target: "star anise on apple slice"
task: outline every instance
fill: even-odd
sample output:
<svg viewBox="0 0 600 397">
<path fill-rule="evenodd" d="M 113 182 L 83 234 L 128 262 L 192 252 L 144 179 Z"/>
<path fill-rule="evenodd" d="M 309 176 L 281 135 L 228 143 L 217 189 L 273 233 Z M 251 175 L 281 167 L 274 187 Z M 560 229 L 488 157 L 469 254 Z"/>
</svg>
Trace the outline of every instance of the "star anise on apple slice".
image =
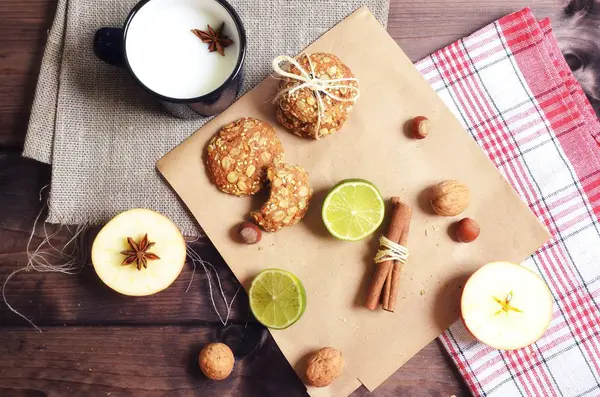
<svg viewBox="0 0 600 397">
<path fill-rule="evenodd" d="M 127 241 L 131 249 L 122 251 L 120 253 L 126 256 L 121 265 L 126 266 L 134 263 L 135 262 L 137 266 L 137 270 L 141 270 L 143 266 L 146 270 L 148 265 L 148 260 L 155 260 L 161 258 L 155 254 L 148 251 L 151 247 L 155 245 L 155 242 L 149 242 L 147 233 L 137 244 L 131 237 L 127 237 Z"/>
<path fill-rule="evenodd" d="M 222 56 L 224 56 L 224 49 L 234 42 L 226 36 L 223 35 L 223 32 L 225 23 L 223 22 L 217 30 L 215 30 L 209 25 L 207 25 L 207 30 L 203 31 L 198 29 L 192 29 L 191 31 L 199 38 L 205 43 L 209 44 L 208 48 L 209 52 L 217 51 Z"/>
</svg>

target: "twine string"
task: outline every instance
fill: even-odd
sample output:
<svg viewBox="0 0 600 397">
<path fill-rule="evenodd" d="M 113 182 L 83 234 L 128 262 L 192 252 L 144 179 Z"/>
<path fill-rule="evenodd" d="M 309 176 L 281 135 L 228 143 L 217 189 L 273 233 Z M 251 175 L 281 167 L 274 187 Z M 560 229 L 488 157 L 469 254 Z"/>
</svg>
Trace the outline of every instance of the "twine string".
<svg viewBox="0 0 600 397">
<path fill-rule="evenodd" d="M 86 224 L 77 226 L 76 230 L 71 230 L 69 226 L 61 224 L 51 232 L 46 228 L 46 223 L 42 220 L 42 216 L 46 208 L 50 205 L 45 201 L 42 192 L 50 185 L 45 185 L 40 191 L 39 199 L 42 204 L 37 216 L 34 221 L 26 246 L 27 262 L 24 266 L 15 270 L 8 275 L 0 289 L 3 301 L 9 310 L 25 320 L 41 333 L 42 331 L 32 320 L 20 312 L 9 303 L 6 293 L 7 286 L 12 277 L 22 272 L 28 272 L 33 271 L 45 273 L 61 273 L 71 275 L 79 273 L 86 265 L 85 259 L 89 256 L 89 247 L 87 247 L 85 240 L 85 234 L 89 226 Z M 63 227 L 66 227 L 72 234 L 71 238 L 59 248 L 53 243 L 53 239 L 60 234 Z M 34 248 L 34 238 L 40 222 L 42 222 L 43 228 L 43 240 Z M 57 261 L 49 261 L 53 258 L 65 261 L 61 264 L 56 264 Z"/>
<path fill-rule="evenodd" d="M 384 236 L 381 236 L 380 241 L 380 247 L 376 254 L 374 259 L 375 263 L 380 263 L 388 261 L 397 261 L 403 264 L 407 261 L 409 255 L 409 251 L 407 247 L 397 243 L 390 240 Z"/>
<path fill-rule="evenodd" d="M 187 247 L 187 255 L 195 269 L 197 264 L 201 265 L 206 275 L 209 289 L 209 294 L 212 306 L 220 321 L 223 326 L 227 325 L 229 321 L 233 304 L 241 289 L 241 285 L 239 285 L 231 300 L 228 301 L 219 275 L 217 269 L 210 262 L 203 260 L 197 252 L 189 245 Z M 217 306 L 214 296 L 211 273 L 210 268 L 213 271 L 216 279 L 216 283 L 218 287 L 218 291 L 225 305 L 225 319 L 221 314 Z"/>
<path fill-rule="evenodd" d="M 306 88 L 312 90 L 318 105 L 318 115 L 316 133 L 316 138 L 319 139 L 320 126 L 325 115 L 325 105 L 321 96 L 321 93 L 337 101 L 344 102 L 354 102 L 360 97 L 360 90 L 356 87 L 346 83 L 352 81 L 359 81 L 356 78 L 320 79 L 316 75 L 312 61 L 309 54 L 303 54 L 308 60 L 310 71 L 305 70 L 296 60 L 288 56 L 283 55 L 275 58 L 272 63 L 273 70 L 278 75 L 295 81 L 297 83 L 289 87 L 278 92 L 273 101 L 274 102 L 278 101 L 283 95 L 292 95 L 297 91 Z M 329 91 L 336 89 L 345 89 L 350 90 L 353 95 L 349 98 L 343 98 Z M 280 66 L 284 63 L 291 64 L 299 70 L 300 75 L 291 73 L 285 70 Z"/>
</svg>

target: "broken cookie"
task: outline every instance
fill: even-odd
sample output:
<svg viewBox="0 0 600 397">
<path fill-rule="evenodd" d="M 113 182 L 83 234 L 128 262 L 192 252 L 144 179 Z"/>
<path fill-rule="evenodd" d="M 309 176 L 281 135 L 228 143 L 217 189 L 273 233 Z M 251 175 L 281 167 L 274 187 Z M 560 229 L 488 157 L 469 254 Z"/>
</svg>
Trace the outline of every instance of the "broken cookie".
<svg viewBox="0 0 600 397">
<path fill-rule="evenodd" d="M 271 165 L 267 170 L 267 178 L 270 183 L 270 197 L 260 210 L 251 213 L 252 218 L 265 230 L 271 232 L 275 232 L 286 226 L 290 226 L 296 224 L 306 214 L 313 191 L 310 186 L 308 174 L 304 169 L 299 166 L 281 163 Z"/>
</svg>

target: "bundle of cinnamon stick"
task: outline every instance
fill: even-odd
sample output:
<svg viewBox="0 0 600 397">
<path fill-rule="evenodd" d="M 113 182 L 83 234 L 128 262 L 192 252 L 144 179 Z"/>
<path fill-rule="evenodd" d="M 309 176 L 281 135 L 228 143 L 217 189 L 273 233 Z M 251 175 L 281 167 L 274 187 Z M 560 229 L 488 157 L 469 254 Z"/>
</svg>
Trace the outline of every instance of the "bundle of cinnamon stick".
<svg viewBox="0 0 600 397">
<path fill-rule="evenodd" d="M 364 306 L 371 310 L 376 310 L 381 301 L 384 310 L 392 312 L 395 310 L 396 303 L 399 287 L 401 270 L 403 265 L 400 261 L 391 260 L 387 260 L 377 264 L 376 272 L 369 287 L 366 301 Z M 412 209 L 407 205 L 401 202 L 398 197 L 392 197 L 391 219 L 387 231 L 384 236 L 391 241 L 406 247 L 409 232 L 409 228 L 412 215 Z"/>
</svg>

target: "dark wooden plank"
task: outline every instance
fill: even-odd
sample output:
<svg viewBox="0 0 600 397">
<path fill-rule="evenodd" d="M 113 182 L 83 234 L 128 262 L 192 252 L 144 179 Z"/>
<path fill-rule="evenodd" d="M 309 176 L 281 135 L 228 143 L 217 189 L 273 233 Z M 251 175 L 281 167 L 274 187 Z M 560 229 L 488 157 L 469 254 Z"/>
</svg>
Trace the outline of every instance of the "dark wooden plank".
<svg viewBox="0 0 600 397">
<path fill-rule="evenodd" d="M 156 324 L 177 323 L 220 322 L 209 299 L 208 280 L 202 268 L 198 268 L 188 292 L 185 292 L 192 276 L 192 265 L 188 264 L 182 274 L 169 289 L 150 297 L 133 298 L 120 295 L 107 288 L 97 277 L 91 266 L 86 266 L 81 273 L 74 275 L 39 273 L 34 271 L 19 273 L 12 278 L 5 291 L 7 298 L 12 306 L 40 325 L 65 324 L 78 324 L 151 323 Z M 23 158 L 15 154 L 0 154 L 0 196 L 0 280 L 2 284 L 10 273 L 24 266 L 28 258 L 26 253 L 29 234 L 42 205 L 39 199 L 40 189 L 49 182 L 49 167 Z M 239 286 L 235 278 L 214 247 L 208 242 L 199 241 L 191 245 L 203 258 L 210 262 L 218 269 L 227 296 L 231 298 Z M 245 322 L 248 316 L 248 302 L 243 290 L 232 306 L 232 321 Z M 14 314 L 4 305 L 0 303 L 0 325 L 24 325 L 24 320 Z M 59 250 L 70 239 L 71 233 L 64 227 L 61 233 L 51 240 Z M 37 228 L 31 246 L 32 252 L 46 235 L 41 224 Z M 222 314 L 227 310 L 215 291 L 215 299 Z M 65 263 L 65 259 L 48 257 L 50 263 L 57 265 Z M 85 243 L 89 246 L 93 240 L 94 230 L 90 230 Z M 57 229 L 51 225 L 46 225 L 49 233 Z M 46 246 L 46 252 L 56 253 Z M 213 279 L 213 288 L 217 288 Z"/>
<path fill-rule="evenodd" d="M 97 277 L 91 266 L 87 266 L 81 273 L 74 275 L 39 273 L 33 271 L 20 273 L 12 277 L 5 290 L 6 297 L 11 306 L 43 328 L 48 325 L 127 324 L 183 324 L 216 323 L 220 322 L 209 297 L 208 280 L 202 269 L 197 269 L 190 287 L 186 293 L 193 272 L 189 263 L 178 279 L 166 290 L 150 297 L 127 297 L 110 290 Z M 218 267 L 226 296 L 230 299 L 236 293 L 239 284 L 211 245 L 205 245 L 205 249 L 198 250 L 202 256 L 209 259 Z M 0 255 L 0 282 L 4 281 L 10 272 L 22 267 L 28 258 L 24 253 L 6 255 Z M 245 291 L 241 290 L 232 307 L 230 321 L 244 323 L 248 318 L 248 303 Z M 4 304 L 0 304 L 0 325 L 25 325 L 25 321 L 10 311 Z M 214 298 L 222 316 L 226 313 L 225 305 L 216 291 L 217 287 L 213 280 L 213 288 Z M 220 261 L 210 259 L 211 254 Z"/>
<path fill-rule="evenodd" d="M 24 395 L 97 396 L 130 396 L 134 395 L 155 396 L 169 395 L 272 396 L 305 396 L 304 387 L 270 337 L 259 328 L 240 325 L 223 329 L 214 326 L 194 327 L 167 326 L 163 327 L 57 327 L 46 330 L 43 334 L 20 328 L 4 330 L 0 335 L 0 394 L 13 396 L 18 391 Z M 411 396 L 467 396 L 465 392 L 455 380 L 455 376 L 436 343 L 431 343 L 372 394 L 374 397 Z M 213 341 L 223 341 L 230 345 L 238 358 L 231 377 L 221 382 L 208 381 L 197 368 L 197 354 L 204 344 Z M 356 397 L 370 395 L 364 387 L 355 392 Z"/>
<path fill-rule="evenodd" d="M 21 147 L 24 140 L 31 104 L 33 100 L 37 78 L 47 34 L 54 16 L 57 0 L 29 0 L 25 1 L 1 1 L 0 6 L 0 147 Z"/>
<path fill-rule="evenodd" d="M 16 150 L 12 152 L 0 152 L 0 226 L 2 233 L 13 232 L 23 236 L 28 233 L 41 207 L 40 192 L 44 186 L 48 185 L 50 181 L 50 167 L 32 160 L 22 158 Z M 4 248 L 4 241 L 0 240 L 0 253 L 10 252 Z"/>
<path fill-rule="evenodd" d="M 549 17 L 555 17 L 560 14 L 563 6 L 562 0 L 537 0 L 533 1 L 511 0 L 496 1 L 462 0 L 439 0 L 433 1 L 413 0 L 407 1 L 391 0 L 388 28 L 390 34 L 402 48 L 409 58 L 414 62 L 451 43 L 472 33 L 478 29 L 503 16 L 526 7 L 530 7 L 538 19 Z"/>
<path fill-rule="evenodd" d="M 371 394 L 366 388 L 362 387 L 351 396 L 356 397 L 378 396 L 383 397 L 418 396 L 441 397 L 465 397 L 471 395 L 444 349 L 437 340 L 429 344 L 397 371 Z"/>
<path fill-rule="evenodd" d="M 131 327 L 61 327 L 49 329 L 42 334 L 19 328 L 4 330 L 0 335 L 0 391 L 1 395 L 12 396 L 14 391 L 26 391 L 35 395 L 76 396 L 126 396 L 141 395 L 146 396 L 183 395 L 255 396 L 280 395 L 281 390 L 290 396 L 305 396 L 305 389 L 267 332 L 256 327 L 246 328 L 239 326 L 223 330 L 219 327 L 145 327 L 135 326 Z M 225 382 L 211 382 L 203 376 L 197 367 L 197 355 L 203 345 L 224 338 L 239 358 L 232 374 Z"/>
</svg>

